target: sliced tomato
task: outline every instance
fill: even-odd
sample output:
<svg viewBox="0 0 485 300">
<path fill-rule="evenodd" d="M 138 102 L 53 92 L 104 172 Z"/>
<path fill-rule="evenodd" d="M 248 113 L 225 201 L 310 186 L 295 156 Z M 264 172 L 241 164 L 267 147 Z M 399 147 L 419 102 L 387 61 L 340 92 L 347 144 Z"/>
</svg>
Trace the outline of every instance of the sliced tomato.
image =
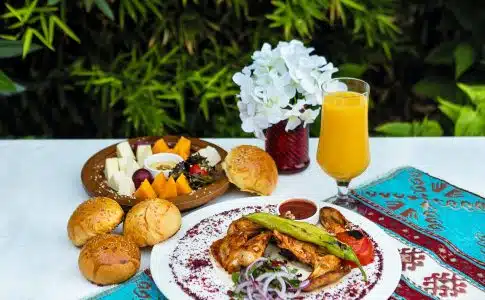
<svg viewBox="0 0 485 300">
<path fill-rule="evenodd" d="M 338 240 L 348 245 L 353 249 L 356 254 L 358 259 L 362 266 L 369 264 L 374 261 L 374 248 L 372 243 L 370 239 L 361 232 L 359 231 L 346 231 L 337 234 L 336 236 Z M 347 263 L 353 267 L 356 267 L 356 263 L 349 262 Z"/>
<path fill-rule="evenodd" d="M 207 175 L 208 173 L 208 171 L 202 168 L 201 168 L 199 164 L 195 164 L 190 167 L 189 172 L 192 176 L 194 174 Z"/>
</svg>

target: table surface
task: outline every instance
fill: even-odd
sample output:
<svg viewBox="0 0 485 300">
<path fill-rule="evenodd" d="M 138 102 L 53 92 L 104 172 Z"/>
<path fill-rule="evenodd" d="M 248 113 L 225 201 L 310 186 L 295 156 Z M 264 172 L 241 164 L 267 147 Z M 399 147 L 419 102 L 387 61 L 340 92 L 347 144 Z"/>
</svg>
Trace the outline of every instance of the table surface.
<svg viewBox="0 0 485 300">
<path fill-rule="evenodd" d="M 1 185 L 0 198 L 4 207 L 0 212 L 0 299 L 77 299 L 98 293 L 104 289 L 86 281 L 78 270 L 77 261 L 80 250 L 71 244 L 67 236 L 67 221 L 74 209 L 88 197 L 83 188 L 80 178 L 81 168 L 89 157 L 103 148 L 120 140 L 1 140 L 0 145 L 0 179 Z M 485 138 L 451 138 L 371 138 L 371 162 L 369 168 L 350 185 L 355 186 L 376 178 L 393 169 L 403 166 L 413 166 L 472 192 L 485 196 L 485 169 L 482 163 L 485 153 Z M 281 175 L 273 195 L 306 197 L 317 200 L 324 200 L 336 193 L 336 186 L 332 179 L 325 175 L 314 161 L 318 139 L 311 139 L 310 144 L 311 163 L 308 169 L 296 175 Z M 240 144 L 251 144 L 263 147 L 263 142 L 255 139 L 206 139 L 228 150 Z M 249 196 L 232 188 L 229 192 L 211 203 Z M 141 269 L 149 267 L 150 250 L 144 249 Z"/>
</svg>

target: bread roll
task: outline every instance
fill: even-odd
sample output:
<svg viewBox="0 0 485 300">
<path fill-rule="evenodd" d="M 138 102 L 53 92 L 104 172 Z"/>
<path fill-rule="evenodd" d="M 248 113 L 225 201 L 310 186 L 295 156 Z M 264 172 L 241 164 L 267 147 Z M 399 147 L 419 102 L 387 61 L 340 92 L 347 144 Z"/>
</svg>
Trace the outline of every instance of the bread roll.
<svg viewBox="0 0 485 300">
<path fill-rule="evenodd" d="M 230 182 L 236 185 L 240 190 L 262 195 L 270 195 L 274 190 L 276 186 L 278 178 L 278 172 L 275 162 L 269 154 L 258 147 L 246 145 L 242 145 L 232 149 L 223 162 L 222 166 Z"/>
<path fill-rule="evenodd" d="M 80 204 L 72 214 L 68 222 L 67 230 L 69 238 L 75 246 L 82 246 L 91 238 L 97 235 L 109 233 L 117 227 L 117 226 L 122 220 L 124 213 L 120 205 L 114 200 L 104 197 L 94 197 Z"/>
<path fill-rule="evenodd" d="M 181 214 L 179 210 L 174 204 L 169 201 L 160 199 L 150 199 L 137 203 L 127 214 L 124 223 L 123 228 L 125 236 L 132 239 L 139 247 L 152 246 L 169 238 L 175 234 L 179 229 L 181 225 Z"/>
<path fill-rule="evenodd" d="M 124 236 L 112 234 L 104 234 L 92 238 L 85 244 L 80 253 L 78 261 L 79 268 L 84 277 L 90 281 L 100 285 L 105 285 L 114 284 L 126 281 L 136 273 L 140 266 L 140 261 L 141 257 L 140 250 L 134 242 Z"/>
</svg>

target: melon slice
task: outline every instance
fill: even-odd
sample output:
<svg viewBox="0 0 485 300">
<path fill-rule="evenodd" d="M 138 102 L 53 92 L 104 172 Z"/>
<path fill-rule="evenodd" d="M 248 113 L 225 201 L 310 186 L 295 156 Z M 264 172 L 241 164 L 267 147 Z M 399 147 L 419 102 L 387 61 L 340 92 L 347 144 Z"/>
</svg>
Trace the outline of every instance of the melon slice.
<svg viewBox="0 0 485 300">
<path fill-rule="evenodd" d="M 152 187 L 153 189 L 160 198 L 163 198 L 166 184 L 167 181 L 163 172 L 160 172 L 155 178 L 152 184 Z"/>
<path fill-rule="evenodd" d="M 164 153 L 169 152 L 170 149 L 166 143 L 163 138 L 160 138 L 160 139 L 156 141 L 152 148 L 152 152 L 153 154 L 160 153 Z"/>
<path fill-rule="evenodd" d="M 176 183 L 173 177 L 170 177 L 166 183 L 165 186 L 163 194 L 163 198 L 166 199 L 177 197 L 177 188 Z"/>
<path fill-rule="evenodd" d="M 192 191 L 192 190 L 187 179 L 183 173 L 182 175 L 180 175 L 176 181 L 177 194 L 180 195 L 186 195 L 191 193 Z"/>
<path fill-rule="evenodd" d="M 135 198 L 139 200 L 143 200 L 157 198 L 157 194 L 156 193 L 152 187 L 147 179 L 146 178 L 135 192 L 134 194 Z"/>
</svg>

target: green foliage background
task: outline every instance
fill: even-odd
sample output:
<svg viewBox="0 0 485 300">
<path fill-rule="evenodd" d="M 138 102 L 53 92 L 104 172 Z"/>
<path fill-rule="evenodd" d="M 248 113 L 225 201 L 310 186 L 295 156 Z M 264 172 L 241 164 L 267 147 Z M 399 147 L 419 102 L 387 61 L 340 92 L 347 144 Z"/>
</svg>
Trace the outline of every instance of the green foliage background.
<svg viewBox="0 0 485 300">
<path fill-rule="evenodd" d="M 250 62 L 250 55 L 266 41 L 274 45 L 281 40 L 300 39 L 341 69 L 335 76 L 355 76 L 372 83 L 370 123 L 373 135 L 410 136 L 485 135 L 485 19 L 482 12 L 485 5 L 469 0 L 428 1 L 380 0 L 144 0 L 40 0 L 36 1 L 4 1 L 0 10 L 0 137 L 117 137 L 150 134 L 181 134 L 224 137 L 246 136 L 241 130 L 235 99 L 237 87 L 232 81 L 232 75 Z M 311 131 L 313 135 L 318 135 L 318 121 Z"/>
</svg>

